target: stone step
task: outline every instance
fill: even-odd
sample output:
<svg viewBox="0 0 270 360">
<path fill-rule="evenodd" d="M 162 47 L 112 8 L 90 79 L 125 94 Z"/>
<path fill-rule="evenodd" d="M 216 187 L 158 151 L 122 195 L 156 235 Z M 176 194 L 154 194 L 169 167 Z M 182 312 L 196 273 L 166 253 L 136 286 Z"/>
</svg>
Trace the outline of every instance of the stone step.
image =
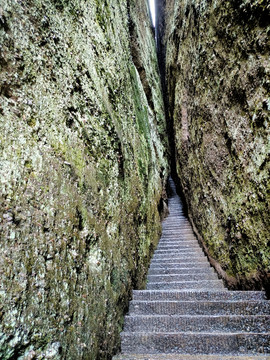
<svg viewBox="0 0 270 360">
<path fill-rule="evenodd" d="M 172 209 L 174 205 L 178 210 L 183 210 L 183 206 L 181 201 L 179 197 L 177 196 L 179 195 L 175 195 L 175 197 L 173 197 L 168 200 L 168 204 L 170 205 L 169 209 Z"/>
<path fill-rule="evenodd" d="M 193 262 L 200 263 L 208 263 L 207 257 L 204 254 L 200 256 L 201 255 L 191 254 L 175 254 L 175 256 L 158 255 L 152 259 L 151 264 L 159 262 L 166 263 L 176 262 L 181 263 Z"/>
<path fill-rule="evenodd" d="M 162 234 L 160 241 L 165 241 L 163 240 L 172 241 L 191 241 L 191 240 L 195 241 L 196 240 L 198 242 L 197 238 L 193 235 L 195 234 L 187 233 L 168 233 L 166 234 Z"/>
<path fill-rule="evenodd" d="M 196 261 L 197 262 L 181 262 L 183 263 L 175 262 L 169 262 L 165 263 L 160 261 L 152 261 L 150 266 L 149 269 L 153 269 L 162 268 L 166 269 L 175 268 L 194 268 L 198 269 L 203 268 L 210 268 L 210 265 L 208 261 L 204 261 L 204 260 L 200 262 Z"/>
<path fill-rule="evenodd" d="M 195 235 L 191 229 L 183 229 L 180 225 L 178 230 L 177 228 L 174 229 L 170 228 L 172 227 L 164 228 L 162 230 L 162 235 L 164 236 L 168 235 L 172 235 L 181 236 L 186 235 L 195 237 Z"/>
<path fill-rule="evenodd" d="M 174 224 L 168 224 L 170 223 L 164 224 L 162 224 L 162 229 L 165 231 L 175 231 L 186 232 L 184 231 L 190 232 L 188 231 L 193 232 L 193 230 L 190 224 L 187 221 L 186 223 L 182 221 L 183 222 L 178 222 Z"/>
<path fill-rule="evenodd" d="M 157 247 L 158 250 L 162 250 L 173 249 L 171 250 L 178 249 L 185 249 L 183 248 L 190 249 L 201 249 L 201 248 L 198 243 L 199 242 L 193 241 L 175 241 L 161 242 Z"/>
<path fill-rule="evenodd" d="M 166 222 L 162 224 L 162 229 L 167 230 L 173 231 L 177 230 L 182 231 L 193 231 L 191 226 L 188 221 L 176 221 L 174 222 Z"/>
<path fill-rule="evenodd" d="M 153 269 L 154 268 L 149 269 L 148 274 L 149 275 L 159 275 L 172 274 L 189 275 L 187 274 L 194 275 L 200 274 L 205 275 L 212 274 L 216 274 L 216 273 L 213 268 L 209 267 L 201 268 L 167 268 L 159 269 L 161 268 Z"/>
<path fill-rule="evenodd" d="M 220 301 L 221 298 L 224 301 L 230 302 L 247 301 L 262 301 L 266 300 L 266 296 L 264 292 L 260 291 L 215 291 L 217 292 L 203 291 L 200 292 L 196 291 L 159 291 L 137 290 L 133 290 L 133 300 L 156 301 L 160 300 L 162 301 L 166 300 L 171 301 L 194 301 L 198 302 L 213 301 Z"/>
<path fill-rule="evenodd" d="M 176 243 L 175 242 L 161 243 L 157 246 L 156 250 L 160 251 L 168 251 L 183 250 L 185 249 L 186 251 L 201 250 L 202 252 L 202 249 L 196 241 L 195 240 L 190 243 L 187 244 L 180 241 Z"/>
<path fill-rule="evenodd" d="M 204 253 L 200 247 L 199 246 L 197 247 L 174 247 L 176 248 L 168 247 L 163 248 L 157 247 L 157 248 L 154 253 L 155 254 L 160 255 L 167 254 L 171 254 L 173 257 L 173 254 L 180 253 L 190 253 L 203 254 L 204 256 Z"/>
<path fill-rule="evenodd" d="M 182 207 L 181 200 L 178 198 L 174 200 L 177 200 L 175 201 L 169 201 L 168 203 L 170 212 L 171 211 L 177 211 L 182 212 L 185 216 L 184 212 L 183 205 Z"/>
<path fill-rule="evenodd" d="M 179 251 L 183 251 L 181 250 L 188 252 L 197 251 L 201 251 L 201 253 L 204 253 L 199 245 L 195 243 L 191 244 L 179 244 L 175 245 L 167 244 L 169 245 L 164 244 L 160 244 L 156 249 L 156 251 L 162 252 L 166 251 L 170 251 L 173 252 L 178 250 Z"/>
<path fill-rule="evenodd" d="M 178 234 L 179 235 L 167 236 L 162 235 L 161 239 L 160 237 L 160 242 L 163 243 L 166 241 L 169 242 L 183 242 L 183 241 L 187 242 L 191 242 L 192 241 L 198 243 L 197 239 L 192 235 L 186 236 L 181 236 Z"/>
<path fill-rule="evenodd" d="M 160 260 L 165 261 L 169 260 L 178 259 L 179 261 L 188 259 L 201 260 L 207 259 L 204 253 L 203 252 L 199 253 L 201 252 L 176 252 L 173 254 L 170 252 L 168 253 L 161 254 L 157 253 L 158 254 L 155 253 L 153 257 L 152 261 L 156 261 Z"/>
<path fill-rule="evenodd" d="M 188 220 L 180 217 L 179 216 L 175 216 L 175 220 L 165 220 L 162 224 L 162 228 L 167 228 L 167 229 L 171 228 L 176 227 L 183 229 L 187 229 L 192 230 L 192 228 Z"/>
<path fill-rule="evenodd" d="M 173 225 L 168 223 L 162 225 L 162 230 L 165 232 L 178 232 L 180 233 L 185 232 L 189 232 L 194 234 L 193 230 L 191 226 L 182 222 L 178 222 L 178 223 Z"/>
<path fill-rule="evenodd" d="M 192 246 L 197 245 L 199 244 L 197 240 L 193 238 L 181 238 L 177 237 L 179 238 L 164 238 L 160 240 L 159 245 L 160 246 L 178 245 L 189 246 L 187 245 Z"/>
<path fill-rule="evenodd" d="M 183 316 L 175 315 L 167 316 L 165 315 L 139 316 L 127 316 L 125 319 L 124 331 L 129 332 L 193 332 L 238 332 L 242 331 L 248 333 L 253 332 L 257 333 L 268 332 L 270 328 L 270 315 L 250 315 L 246 316 L 238 315 L 231 315 L 215 316 L 201 315 L 193 316 L 181 315 Z"/>
<path fill-rule="evenodd" d="M 162 223 L 162 228 L 171 226 L 171 229 L 178 228 L 180 227 L 181 228 L 184 230 L 187 229 L 192 230 L 192 227 L 188 220 L 183 218 L 182 219 L 178 216 L 174 216 L 174 219 L 172 220 L 168 220 Z"/>
<path fill-rule="evenodd" d="M 267 301 L 229 301 L 231 302 L 223 301 L 175 301 L 143 301 L 133 300 L 130 304 L 130 315 L 180 315 L 226 315 L 269 315 L 270 306 Z"/>
<path fill-rule="evenodd" d="M 173 257 L 173 254 L 182 253 L 192 253 L 205 255 L 202 249 L 198 246 L 199 247 L 193 247 L 195 246 L 190 247 L 184 246 L 185 247 L 179 246 L 173 247 L 169 246 L 167 247 L 157 247 L 154 253 L 155 254 L 163 255 L 164 254 L 171 254 Z"/>
<path fill-rule="evenodd" d="M 190 226 L 192 226 L 191 225 L 188 219 L 184 213 L 180 210 L 180 214 L 178 211 L 178 209 L 177 208 L 174 212 L 178 213 L 178 215 L 173 216 L 169 216 L 173 214 L 172 213 L 164 220 L 162 224 L 171 223 L 177 223 L 175 222 L 180 221 Z M 177 207 L 177 205 L 175 206 Z"/>
<path fill-rule="evenodd" d="M 167 226 L 169 224 L 172 226 L 176 226 L 183 225 L 183 228 L 187 228 L 192 229 L 191 222 L 190 224 L 189 219 L 187 219 L 183 213 L 179 213 L 176 211 L 174 215 L 170 214 L 162 223 L 162 227 L 165 226 Z"/>
<path fill-rule="evenodd" d="M 180 224 L 179 225 L 174 227 L 168 224 L 168 225 L 162 227 L 162 230 L 164 234 L 169 234 L 173 233 L 181 235 L 182 234 L 193 234 L 191 235 L 195 236 L 193 232 L 192 228 L 188 227 L 185 227 Z"/>
<path fill-rule="evenodd" d="M 202 249 L 201 248 L 199 244 L 196 240 L 192 239 L 187 240 L 183 240 L 179 239 L 181 240 L 164 240 L 159 243 L 157 247 L 157 249 L 162 250 L 170 249 L 185 248 L 198 248 Z"/>
<path fill-rule="evenodd" d="M 151 282 L 167 282 L 188 281 L 212 280 L 218 280 L 218 275 L 212 272 L 207 274 L 203 273 L 191 274 L 169 274 L 159 275 L 148 275 L 147 279 L 148 279 L 149 284 Z"/>
<path fill-rule="evenodd" d="M 187 219 L 183 218 L 185 217 L 174 216 L 174 219 L 168 219 L 164 221 L 163 220 L 162 227 L 171 226 L 173 228 L 175 226 L 177 227 L 182 226 L 184 230 L 184 228 L 192 229 L 192 227 Z"/>
<path fill-rule="evenodd" d="M 160 242 L 157 248 L 158 249 L 162 250 L 163 249 L 172 248 L 170 249 L 183 248 L 192 248 L 196 249 L 200 248 L 201 249 L 198 242 L 194 240 L 190 241 L 191 240 L 187 241 L 182 240 L 178 241 L 174 240 L 170 240 L 166 242 L 164 241 Z"/>
<path fill-rule="evenodd" d="M 178 209 L 183 208 L 183 205 L 181 201 L 179 196 L 176 193 L 174 196 L 168 199 L 168 203 L 171 204 L 169 205 L 176 204 Z"/>
<path fill-rule="evenodd" d="M 173 261 L 177 259 L 177 261 L 186 260 L 188 259 L 202 261 L 208 261 L 207 258 L 203 252 L 195 253 L 197 252 L 182 252 L 184 253 L 178 252 L 173 255 L 169 254 L 170 255 L 162 254 L 158 254 L 153 256 L 152 261 L 160 261 L 162 258 L 162 261 Z"/>
<path fill-rule="evenodd" d="M 222 354 L 214 355 L 206 355 L 198 354 L 200 355 L 178 354 L 121 354 L 114 357 L 113 360 L 270 360 L 270 356 L 266 355 L 232 355 L 234 356 L 226 355 L 220 355 Z"/>
<path fill-rule="evenodd" d="M 221 333 L 195 333 L 191 332 L 185 333 L 133 333 L 125 332 L 121 334 L 122 351 L 125 353 L 151 353 L 155 354 L 162 353 L 179 353 L 200 354 L 239 354 L 270 353 L 270 333 Z"/>
<path fill-rule="evenodd" d="M 162 228 L 164 228 L 174 230 L 175 226 L 177 228 L 179 228 L 182 230 L 192 230 L 192 228 L 188 220 L 184 220 L 179 217 L 175 217 L 175 220 L 173 221 L 169 220 L 162 223 Z"/>
<path fill-rule="evenodd" d="M 188 245 L 193 243 L 194 244 L 199 244 L 196 238 L 192 237 L 183 237 L 177 236 L 175 237 L 163 237 L 161 238 L 159 243 L 160 245 L 171 244 L 180 245 L 178 244 L 183 243 L 183 245 Z"/>
<path fill-rule="evenodd" d="M 182 223 L 188 226 L 191 226 L 187 218 L 183 215 L 177 215 L 179 216 L 175 216 L 172 218 L 169 217 L 163 221 L 162 226 L 169 225 L 167 224 L 178 225 L 179 223 L 183 224 Z"/>
<path fill-rule="evenodd" d="M 186 216 L 183 210 L 184 209 L 178 206 L 180 205 L 176 204 L 169 203 L 169 214 L 167 218 L 171 218 L 175 216 Z"/>
<path fill-rule="evenodd" d="M 173 203 L 169 204 L 169 214 L 168 218 L 170 218 L 176 216 L 186 216 L 183 210 L 184 209 L 180 207 L 180 209 L 178 204 L 171 204 Z"/>
<path fill-rule="evenodd" d="M 185 289 L 196 289 L 200 290 L 204 289 L 211 290 L 220 290 L 224 289 L 224 285 L 222 281 L 223 280 L 200 280 L 198 281 L 185 281 L 165 282 L 167 281 L 161 282 L 152 282 L 152 281 L 147 283 L 147 289 L 150 290 L 166 290 Z"/>
<path fill-rule="evenodd" d="M 180 244 L 178 245 L 172 245 L 160 244 L 156 249 L 156 251 L 161 252 L 168 251 L 172 252 L 177 250 L 180 251 L 190 251 L 188 252 L 195 251 L 199 251 L 203 252 L 201 247 L 198 244 L 194 243 L 195 244 L 185 245 L 184 246 Z"/>
<path fill-rule="evenodd" d="M 202 249 L 199 245 L 195 240 L 191 240 L 193 241 L 189 241 L 189 243 L 183 242 L 185 241 L 171 242 L 171 241 L 167 243 L 163 242 L 158 245 L 156 249 L 156 250 L 160 252 L 169 251 L 173 252 L 173 251 L 177 250 L 181 250 L 186 249 L 185 251 L 190 251 L 190 252 L 194 250 L 200 250 L 202 254 L 203 253 Z"/>
<path fill-rule="evenodd" d="M 199 245 L 199 243 L 197 239 L 193 237 L 181 237 L 177 236 L 179 237 L 163 237 L 160 239 L 159 246 L 168 245 L 182 245 Z"/>
<path fill-rule="evenodd" d="M 179 256 L 179 255 L 172 258 L 168 258 L 156 259 L 153 258 L 151 262 L 151 264 L 156 264 L 161 263 L 164 265 L 170 263 L 190 263 L 190 262 L 198 264 L 203 263 L 209 264 L 208 263 L 207 257 L 203 256 L 201 257 L 197 256 Z"/>
<path fill-rule="evenodd" d="M 182 262 L 180 263 L 179 261 L 175 262 L 165 262 L 156 260 L 152 260 L 149 269 L 158 269 L 156 268 L 164 269 L 179 268 L 183 269 L 186 268 L 188 269 L 195 268 L 199 270 L 201 268 L 210 268 L 210 264 L 206 261 L 203 260 L 199 262 L 200 261 Z"/>
<path fill-rule="evenodd" d="M 193 237 L 191 238 L 196 239 L 196 237 L 194 233 L 193 232 L 189 230 L 183 231 L 172 231 L 168 230 L 164 231 L 164 229 L 162 233 L 161 239 L 165 237 L 178 237 L 182 238 L 186 236 L 187 237 Z"/>
<path fill-rule="evenodd" d="M 164 230 L 160 239 L 161 241 L 165 239 L 169 240 L 173 240 L 177 239 L 182 240 L 198 240 L 192 232 L 165 232 Z"/>
<path fill-rule="evenodd" d="M 178 218 L 182 217 L 181 218 L 185 217 L 185 215 L 183 211 L 179 210 L 180 211 L 174 210 L 175 211 L 170 210 L 172 211 L 168 210 L 170 211 L 169 215 L 167 219 L 170 219 L 171 217 L 174 218 Z M 184 219 L 187 220 L 187 218 Z"/>
<path fill-rule="evenodd" d="M 176 211 L 178 214 L 179 215 L 173 216 L 168 216 L 162 223 L 162 225 L 169 223 L 175 224 L 180 221 L 181 222 L 189 226 L 191 226 L 191 225 L 188 219 L 183 212 L 179 214 L 177 209 Z"/>
<path fill-rule="evenodd" d="M 180 228 L 174 228 L 170 227 L 167 229 L 163 229 L 162 232 L 163 235 L 181 235 L 185 234 L 187 235 L 191 235 L 195 236 L 193 230 L 189 228 L 184 228 L 180 226 L 178 227 Z"/>
<path fill-rule="evenodd" d="M 202 250 L 202 249 L 199 248 L 194 250 L 195 249 L 189 250 L 191 249 L 181 249 L 177 248 L 179 249 L 172 249 L 174 250 L 168 249 L 157 249 L 154 253 L 154 254 L 153 258 L 156 259 L 160 257 L 171 257 L 178 256 L 182 255 L 186 257 L 189 256 L 193 256 L 204 257 L 205 255 Z"/>
<path fill-rule="evenodd" d="M 184 207 L 179 196 L 176 193 L 175 195 L 169 198 L 168 200 L 168 204 L 172 206 L 168 207 L 171 209 L 171 208 L 174 204 L 176 205 L 178 209 L 182 209 L 182 211 Z"/>
<path fill-rule="evenodd" d="M 161 242 L 165 241 L 163 240 L 170 241 L 196 241 L 198 244 L 198 241 L 194 234 L 190 233 L 166 233 L 168 234 L 163 233 L 160 239 Z"/>
<path fill-rule="evenodd" d="M 182 213 L 185 218 L 187 218 L 180 201 L 180 199 L 177 199 L 177 201 L 169 201 L 168 203 L 169 211 L 178 211 Z M 165 219 L 166 220 L 171 218 L 170 213 L 169 214 Z"/>
</svg>

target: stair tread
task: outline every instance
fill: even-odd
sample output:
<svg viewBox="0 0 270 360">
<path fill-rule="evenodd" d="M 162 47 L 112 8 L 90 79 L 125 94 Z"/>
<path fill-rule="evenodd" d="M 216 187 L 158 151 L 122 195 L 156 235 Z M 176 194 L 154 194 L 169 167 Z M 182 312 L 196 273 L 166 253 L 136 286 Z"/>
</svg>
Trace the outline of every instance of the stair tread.
<svg viewBox="0 0 270 360">
<path fill-rule="evenodd" d="M 205 315 L 184 314 L 162 315 L 154 315 L 156 314 L 150 315 L 145 315 L 137 314 L 133 315 L 131 314 L 127 314 L 126 317 L 129 318 L 170 318 L 168 319 L 175 318 L 180 318 L 180 319 L 184 318 L 194 319 L 199 318 L 203 318 L 210 319 L 209 315 L 205 314 Z M 232 314 L 229 314 L 225 315 L 215 315 L 211 317 L 215 319 L 222 318 L 244 318 L 257 319 L 263 318 L 270 319 L 270 314 L 247 315 L 243 315 L 239 314 L 238 315 Z"/>
<path fill-rule="evenodd" d="M 231 355 L 236 354 L 251 354 L 263 352 L 270 352 L 270 333 L 198 333 L 190 332 L 168 333 L 122 333 L 121 337 L 122 343 L 122 351 L 131 352 L 143 353 L 147 352 L 155 354 L 162 353 L 187 353 L 187 351 L 192 354 L 222 354 L 226 353 Z"/>
<path fill-rule="evenodd" d="M 147 331 L 147 332 L 143 331 L 133 332 L 128 332 L 124 331 L 120 334 L 125 335 L 144 335 L 146 334 L 150 336 L 167 335 L 179 336 L 180 337 L 184 335 L 188 335 L 192 334 L 200 336 L 206 335 L 213 336 L 219 336 L 223 335 L 226 336 L 237 335 L 246 336 L 256 335 L 260 335 L 263 333 L 257 332 L 245 332 L 241 331 L 235 332 L 222 332 L 216 331 L 213 333 L 208 331 L 200 332 L 191 331 L 173 332 L 172 331 L 168 332 L 161 332 L 163 331 L 157 332 L 151 332 Z M 270 332 L 264 332 L 263 335 L 270 336 Z"/>
<path fill-rule="evenodd" d="M 177 290 L 133 290 L 133 295 L 134 301 L 136 296 L 140 296 L 156 298 L 166 297 L 168 301 L 173 298 L 178 298 L 177 300 L 182 298 L 191 298 L 196 299 L 196 302 L 201 301 L 206 301 L 211 297 L 213 302 L 215 297 L 218 299 L 223 298 L 224 301 L 238 301 L 242 299 L 246 301 L 250 300 L 254 301 L 261 300 L 265 300 L 265 293 L 260 291 L 229 291 L 225 290 L 219 291 L 211 291 L 205 290 L 201 291 L 189 290 L 190 291 L 184 290 L 181 291 Z"/>
<path fill-rule="evenodd" d="M 216 274 L 212 273 L 212 274 L 183 274 L 171 274 L 173 275 L 167 274 L 163 276 L 157 275 L 149 275 L 147 279 L 148 283 L 169 283 L 175 283 L 200 282 L 203 278 L 203 281 L 217 281 L 219 280 Z"/>
<path fill-rule="evenodd" d="M 198 354 L 200 355 L 178 354 L 122 354 L 117 356 L 112 359 L 117 360 L 270 360 L 270 356 L 265 355 L 249 355 L 251 356 L 235 355 L 231 356 L 225 355 L 206 355 Z"/>
<path fill-rule="evenodd" d="M 210 304 L 212 303 L 217 304 L 215 303 L 222 304 L 233 304 L 231 303 L 240 304 L 250 304 L 248 305 L 256 304 L 260 305 L 264 304 L 269 305 L 269 309 L 270 309 L 270 305 L 268 300 L 249 301 L 247 300 L 240 301 L 240 300 L 231 301 L 229 302 L 225 300 L 210 300 L 206 301 L 201 301 L 200 304 Z M 175 301 L 170 300 L 162 301 L 155 300 L 149 301 L 150 300 L 145 301 L 133 300 L 130 302 L 134 304 L 137 303 L 143 303 L 141 302 L 148 303 L 155 303 L 160 304 L 164 303 L 169 304 L 190 303 L 194 303 L 198 304 L 198 301 L 189 301 L 185 300 Z"/>
<path fill-rule="evenodd" d="M 175 280 L 168 283 L 167 281 L 155 281 L 154 279 L 148 281 L 148 285 L 151 284 L 162 284 L 160 283 L 167 284 L 171 284 L 175 283 L 179 284 L 194 285 L 196 284 L 205 285 L 209 283 L 213 285 L 214 284 L 223 284 L 222 280 L 217 279 L 195 280 L 178 280 L 180 281 Z"/>
<path fill-rule="evenodd" d="M 203 301 L 199 302 L 195 301 L 155 301 L 133 300 L 130 304 L 130 314 L 165 314 L 169 315 L 178 314 L 209 314 L 209 316 L 227 314 L 259 314 L 269 314 L 270 308 L 269 302 L 263 300 L 259 301 Z"/>
</svg>

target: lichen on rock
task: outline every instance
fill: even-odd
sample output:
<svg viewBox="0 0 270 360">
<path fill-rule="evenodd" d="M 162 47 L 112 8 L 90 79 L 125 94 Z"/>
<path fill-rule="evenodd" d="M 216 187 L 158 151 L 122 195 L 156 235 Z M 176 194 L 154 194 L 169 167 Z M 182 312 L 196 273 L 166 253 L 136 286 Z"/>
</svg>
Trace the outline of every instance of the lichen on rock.
<svg viewBox="0 0 270 360">
<path fill-rule="evenodd" d="M 269 220 L 269 122 L 269 5 L 267 1 L 210 1 L 176 0 L 166 2 L 165 12 L 161 11 L 158 26 L 163 32 L 159 33 L 160 55 L 161 66 L 166 67 L 167 95 L 169 118 L 173 124 L 176 168 L 188 206 L 190 217 L 213 263 L 231 287 L 258 288 L 269 287 L 270 257 L 269 236 L 270 225 Z M 159 0 L 160 5 L 165 1 Z"/>
<path fill-rule="evenodd" d="M 160 86 L 154 40 L 145 0 L 129 6 L 126 2 L 104 1 L 65 0 L 49 1 L 33 0 L 25 2 L 4 0 L 0 6 L 0 84 L 0 178 L 1 196 L 0 219 L 1 224 L 0 291 L 0 355 L 1 359 L 108 359 L 119 347 L 119 334 L 131 289 L 143 287 L 150 257 L 160 235 L 160 218 L 158 207 L 168 172 L 164 109 Z M 140 70 L 136 67 L 136 48 L 140 55 Z M 151 101 L 145 90 L 146 86 L 151 88 Z M 134 26 L 131 34 L 130 21 Z M 146 75 L 141 79 L 140 71 Z"/>
</svg>

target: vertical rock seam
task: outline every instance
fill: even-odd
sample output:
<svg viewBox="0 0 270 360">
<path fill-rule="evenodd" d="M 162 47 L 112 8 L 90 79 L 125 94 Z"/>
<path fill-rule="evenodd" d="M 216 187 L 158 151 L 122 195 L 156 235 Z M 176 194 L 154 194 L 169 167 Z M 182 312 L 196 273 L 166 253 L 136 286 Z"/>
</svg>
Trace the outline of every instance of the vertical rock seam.
<svg viewBox="0 0 270 360">
<path fill-rule="evenodd" d="M 220 360 L 270 360 L 270 335 L 269 331 L 270 319 L 270 302 L 266 300 L 264 292 L 244 291 L 228 291 L 207 260 L 192 230 L 190 223 L 183 213 L 182 205 L 175 189 L 174 182 L 170 178 L 170 185 L 172 192 L 169 202 L 170 215 L 163 222 L 163 229 L 161 238 L 151 263 L 148 274 L 147 290 L 133 291 L 133 299 L 130 304 L 129 313 L 125 318 L 124 330 L 121 336 L 122 342 L 122 353 L 114 358 L 114 360 Z"/>
</svg>

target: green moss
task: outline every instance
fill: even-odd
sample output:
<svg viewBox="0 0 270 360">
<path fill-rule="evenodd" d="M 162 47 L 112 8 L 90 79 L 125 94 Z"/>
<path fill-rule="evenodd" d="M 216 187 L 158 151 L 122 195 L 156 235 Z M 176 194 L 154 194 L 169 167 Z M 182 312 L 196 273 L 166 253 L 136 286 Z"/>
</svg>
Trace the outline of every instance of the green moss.
<svg viewBox="0 0 270 360">
<path fill-rule="evenodd" d="M 143 4 L 133 4 L 131 16 L 137 29 L 139 46 L 143 49 L 142 65 L 148 79 L 152 79 L 153 104 L 149 105 L 140 79 L 132 62 L 127 4 L 98 1 L 69 0 L 46 1 L 34 0 L 27 3 L 4 1 L 0 14 L 6 25 L 1 29 L 2 53 L 0 75 L 7 87 L 1 92 L 0 129 L 1 148 L 0 186 L 2 191 L 0 208 L 2 260 L 0 266 L 2 291 L 0 305 L 2 315 L 1 330 L 0 357 L 7 360 L 16 357 L 83 359 L 107 359 L 118 349 L 120 342 L 119 331 L 123 323 L 123 313 L 127 306 L 132 286 L 143 286 L 150 256 L 160 234 L 159 215 L 157 209 L 168 170 L 166 151 L 165 120 L 153 39 L 150 26 L 141 21 Z"/>
<path fill-rule="evenodd" d="M 268 210 L 269 197 L 268 154 L 267 120 L 269 89 L 267 85 L 269 76 L 266 61 L 268 25 L 266 20 L 269 14 L 266 7 L 267 1 L 244 1 L 239 8 L 238 1 L 209 3 L 196 1 L 176 4 L 175 12 L 167 11 L 166 30 L 163 41 L 166 45 L 166 73 L 168 86 L 169 116 L 173 119 L 176 149 L 176 168 L 184 191 L 191 215 L 209 250 L 211 256 L 217 260 L 228 274 L 234 276 L 242 287 L 252 287 L 252 281 L 258 287 L 266 285 L 265 273 L 269 272 L 269 252 L 267 244 L 269 237 L 269 220 L 264 217 Z M 179 18 L 183 23 L 179 27 Z M 258 281 L 259 276 L 263 281 Z M 190 11 L 186 12 L 188 6 Z"/>
</svg>

